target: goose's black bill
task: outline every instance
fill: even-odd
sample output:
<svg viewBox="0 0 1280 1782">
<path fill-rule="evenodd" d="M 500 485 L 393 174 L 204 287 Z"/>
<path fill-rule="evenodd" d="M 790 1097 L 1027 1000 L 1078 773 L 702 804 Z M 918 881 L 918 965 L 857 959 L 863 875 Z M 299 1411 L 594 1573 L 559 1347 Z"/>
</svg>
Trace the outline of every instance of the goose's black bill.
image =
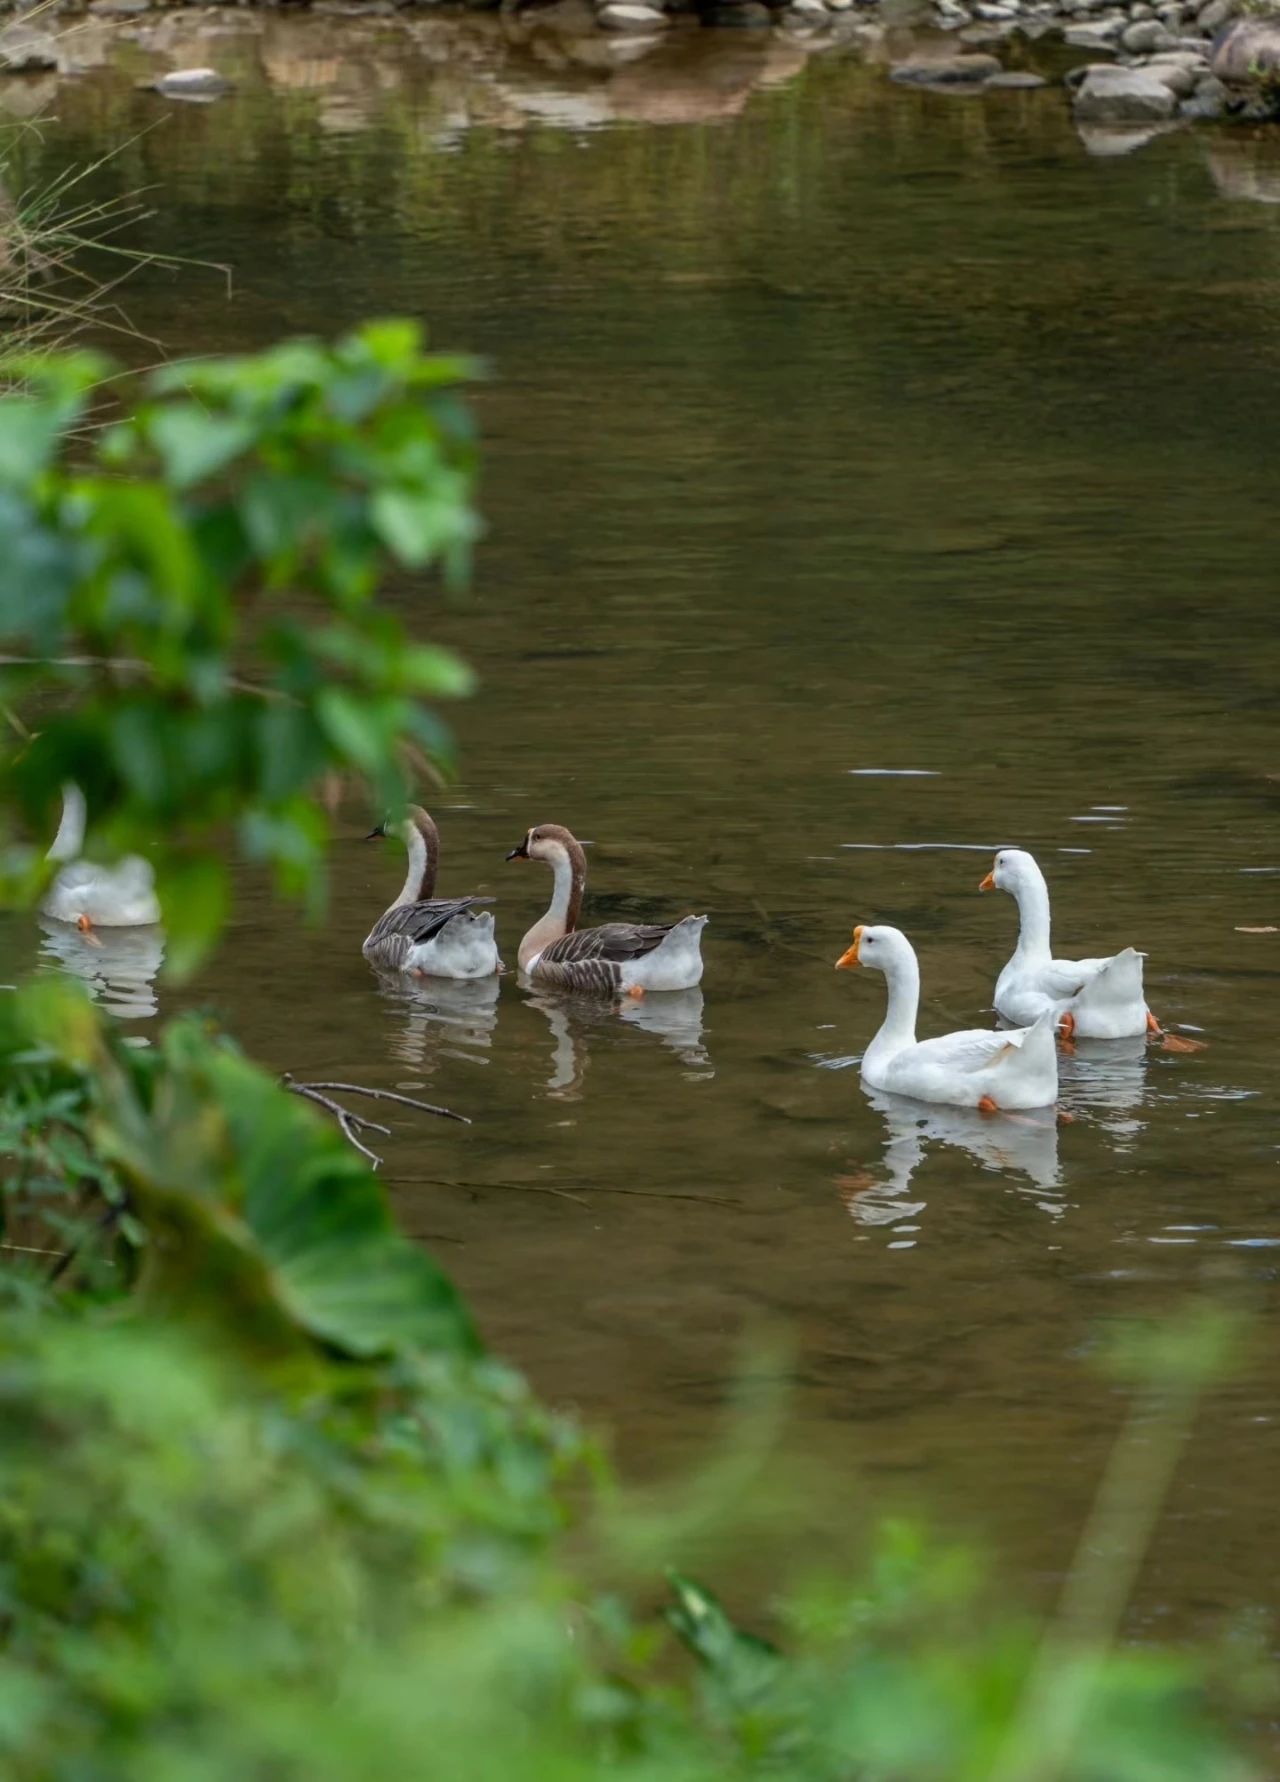
<svg viewBox="0 0 1280 1782">
<path fill-rule="evenodd" d="M 369 840 L 380 838 L 386 836 L 386 826 L 385 819 L 372 830 L 368 834 L 364 839 Z"/>
<path fill-rule="evenodd" d="M 507 861 L 519 858 L 529 858 L 528 851 L 528 838 L 527 836 L 505 856 Z"/>
</svg>

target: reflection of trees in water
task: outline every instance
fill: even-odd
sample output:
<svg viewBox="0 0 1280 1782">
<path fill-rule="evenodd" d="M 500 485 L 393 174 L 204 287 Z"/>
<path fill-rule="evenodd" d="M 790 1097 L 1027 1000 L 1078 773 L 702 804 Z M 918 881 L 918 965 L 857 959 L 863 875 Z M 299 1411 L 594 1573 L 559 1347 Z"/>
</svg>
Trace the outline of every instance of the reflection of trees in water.
<svg viewBox="0 0 1280 1782">
<path fill-rule="evenodd" d="M 445 1058 L 487 1064 L 496 1024 L 501 981 L 497 975 L 483 979 L 460 981 L 378 973 L 380 991 L 388 1006 L 392 1024 L 388 1042 L 390 1054 L 429 1076 Z"/>
<path fill-rule="evenodd" d="M 641 999 L 624 999 L 620 1005 L 542 989 L 529 994 L 527 1003 L 545 1015 L 553 1040 L 551 1069 L 547 1079 L 548 1095 L 562 1099 L 578 1099 L 583 1089 L 593 1038 L 603 1026 L 620 1021 L 657 1037 L 681 1060 L 691 1078 L 710 1077 L 715 1073 L 702 1040 L 703 995 L 700 987 L 676 992 L 653 993 Z"/>
<path fill-rule="evenodd" d="M 41 918 L 41 957 L 79 979 L 108 1012 L 122 1020 L 144 1020 L 156 1015 L 159 1005 L 153 984 L 164 959 L 164 933 L 159 927 L 119 928 L 101 927 L 88 936 L 72 925 Z"/>
</svg>

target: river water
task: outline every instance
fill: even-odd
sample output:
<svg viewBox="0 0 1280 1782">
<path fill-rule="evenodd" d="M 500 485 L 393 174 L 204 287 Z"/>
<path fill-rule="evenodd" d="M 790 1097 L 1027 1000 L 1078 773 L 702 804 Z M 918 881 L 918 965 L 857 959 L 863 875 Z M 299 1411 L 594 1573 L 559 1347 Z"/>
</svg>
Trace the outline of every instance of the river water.
<svg viewBox="0 0 1280 1782">
<path fill-rule="evenodd" d="M 1126 158 L 1087 155 L 1054 88 L 959 98 L 899 90 L 858 53 L 695 33 L 644 62 L 540 28 L 221 14 L 140 43 L 121 29 L 49 106 L 32 173 L 121 144 L 90 190 L 150 189 L 132 244 L 232 268 L 145 269 L 127 288 L 130 319 L 172 354 L 245 348 L 387 312 L 424 317 L 438 342 L 487 355 L 483 544 L 473 601 L 450 611 L 426 588 L 396 592 L 416 631 L 464 650 L 483 686 L 455 715 L 463 777 L 432 799 L 444 838 L 442 890 L 496 893 L 507 959 L 549 889 L 539 869 L 502 863 L 531 822 L 563 821 L 591 843 L 588 918 L 709 912 L 703 991 L 615 1011 L 492 986 L 380 988 L 358 943 L 399 882 L 400 855 L 358 842 L 368 814 L 345 813 L 327 925 L 309 932 L 247 882 L 225 947 L 198 990 L 271 1067 L 422 1092 L 474 1116 L 473 1127 L 397 1120 L 385 1170 L 401 1219 L 458 1278 L 490 1339 L 550 1397 L 610 1426 L 629 1477 L 672 1477 L 712 1452 L 741 1367 L 790 1373 L 787 1450 L 818 1455 L 830 1481 L 795 1539 L 834 1553 L 879 1510 L 911 1504 L 995 1544 L 1022 1594 L 1048 1597 L 1069 1560 L 1124 1403 L 1090 1360 L 1108 1327 L 1209 1289 L 1244 1299 L 1255 1317 L 1248 1360 L 1205 1405 L 1139 1585 L 1132 1625 L 1144 1633 L 1212 1634 L 1250 1606 L 1280 1607 L 1273 1563 L 1280 1207 L 1273 1056 L 1280 936 L 1248 932 L 1280 921 L 1275 502 L 1280 423 L 1280 153 L 1259 140 L 1180 131 Z M 922 953 L 925 1032 L 983 1021 L 1016 912 L 976 887 L 1002 841 L 1034 849 L 1050 876 L 1062 952 L 1141 945 L 1158 1015 L 1209 1042 L 1195 1055 L 1083 1046 L 1063 1080 L 1073 1125 L 911 1119 L 868 1103 L 855 1062 L 881 1017 L 880 980 L 830 969 L 858 920 L 899 923 Z M 172 61 L 212 61 L 237 77 L 236 95 L 211 106 L 165 104 L 134 86 L 166 44 Z M 752 1346 L 781 1330 L 791 1354 Z"/>
</svg>

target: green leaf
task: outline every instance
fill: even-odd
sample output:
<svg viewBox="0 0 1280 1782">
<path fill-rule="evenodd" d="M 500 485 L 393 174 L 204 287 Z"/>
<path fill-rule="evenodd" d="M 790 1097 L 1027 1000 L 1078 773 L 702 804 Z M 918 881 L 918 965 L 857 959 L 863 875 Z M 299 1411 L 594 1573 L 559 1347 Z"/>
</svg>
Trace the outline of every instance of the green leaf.
<svg viewBox="0 0 1280 1782">
<path fill-rule="evenodd" d="M 376 774 L 384 767 L 387 757 L 387 738 L 379 709 L 339 686 L 320 689 L 315 701 L 316 715 L 333 748 L 342 760 L 369 774 Z"/>
<path fill-rule="evenodd" d="M 398 560 L 409 567 L 423 567 L 452 535 L 453 529 L 438 505 L 416 492 L 399 489 L 381 489 L 374 495 L 371 505 L 371 520 L 381 540 Z"/>
<path fill-rule="evenodd" d="M 166 475 L 177 488 L 184 490 L 221 472 L 255 442 L 256 430 L 247 420 L 210 412 L 194 403 L 181 403 L 156 409 L 146 421 L 147 432 L 162 461 Z"/>
<path fill-rule="evenodd" d="M 199 966 L 222 930 L 230 903 L 230 887 L 226 863 L 214 854 L 168 857 L 163 860 L 159 877 L 159 893 L 167 941 L 166 963 L 169 974 L 178 981 L 186 978 Z"/>
</svg>

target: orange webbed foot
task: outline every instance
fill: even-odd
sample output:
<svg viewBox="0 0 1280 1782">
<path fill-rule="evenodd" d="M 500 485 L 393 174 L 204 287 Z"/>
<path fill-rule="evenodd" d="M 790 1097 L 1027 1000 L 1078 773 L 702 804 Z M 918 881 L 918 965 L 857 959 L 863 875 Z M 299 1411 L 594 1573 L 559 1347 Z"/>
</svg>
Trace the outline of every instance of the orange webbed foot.
<svg viewBox="0 0 1280 1782">
<path fill-rule="evenodd" d="M 990 1095 L 983 1095 L 977 1104 L 978 1110 L 985 1114 L 994 1114 L 1000 1111 L 998 1105 Z"/>
<path fill-rule="evenodd" d="M 1147 1019 L 1147 1040 L 1157 1041 L 1161 1050 L 1178 1053 L 1191 1053 L 1205 1049 L 1205 1042 L 1166 1032 L 1160 1026 L 1155 1016 L 1148 1010 Z"/>
<path fill-rule="evenodd" d="M 645 996 L 646 992 L 643 986 L 639 985 L 633 985 L 628 988 L 626 994 L 631 998 L 637 1000 L 641 999 Z"/>
</svg>

